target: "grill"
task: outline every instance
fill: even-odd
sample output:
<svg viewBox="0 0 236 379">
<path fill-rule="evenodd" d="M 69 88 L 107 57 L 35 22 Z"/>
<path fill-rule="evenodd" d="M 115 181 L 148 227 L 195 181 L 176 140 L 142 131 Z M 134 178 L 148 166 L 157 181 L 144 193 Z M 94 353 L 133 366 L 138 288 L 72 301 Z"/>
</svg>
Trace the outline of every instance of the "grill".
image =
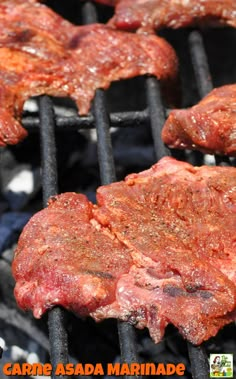
<svg viewBox="0 0 236 379">
<path fill-rule="evenodd" d="M 164 146 L 160 137 L 162 127 L 168 112 L 162 100 L 158 79 L 151 77 L 145 77 L 142 82 L 143 90 L 146 106 L 144 110 L 133 110 L 114 112 L 108 110 L 106 92 L 98 89 L 95 96 L 91 113 L 87 117 L 72 116 L 66 117 L 55 114 L 53 100 L 47 96 L 41 96 L 38 100 L 39 110 L 38 115 L 23 118 L 23 123 L 30 134 L 39 132 L 41 144 L 41 154 L 43 205 L 45 207 L 50 196 L 59 193 L 57 152 L 56 139 L 57 133 L 70 133 L 76 130 L 96 130 L 97 140 L 97 155 L 101 184 L 108 184 L 117 180 L 116 167 L 112 143 L 112 130 L 126 128 L 128 132 L 146 126 L 150 127 L 154 148 L 155 160 L 159 160 L 164 156 L 171 154 L 182 159 L 187 159 L 194 164 L 203 164 L 207 157 L 197 152 L 181 152 L 171 151 Z M 208 56 L 203 42 L 205 37 L 208 50 L 212 50 L 210 42 L 213 35 L 218 36 L 232 36 L 234 31 L 226 29 L 212 30 L 208 32 L 195 30 L 169 31 L 162 32 L 177 50 L 181 44 L 188 47 L 191 64 L 181 62 L 180 68 L 182 72 L 183 98 L 184 105 L 191 105 L 210 91 L 214 85 L 220 85 L 235 79 L 233 71 L 231 78 L 219 76 L 213 57 Z M 67 313 L 59 307 L 54 307 L 48 314 L 48 325 L 51 362 L 55 368 L 58 362 L 66 363 L 70 360 L 69 355 L 70 340 L 68 343 L 67 326 Z M 137 341 L 137 333 L 132 326 L 127 323 L 118 321 L 117 326 L 120 350 L 121 361 L 126 363 L 139 362 L 139 345 Z M 196 379 L 209 379 L 208 356 L 203 345 L 197 347 L 187 342 L 186 354 L 188 352 L 192 377 Z M 91 23 L 101 19 L 99 12 L 103 12 L 106 7 L 96 6 L 87 1 L 83 6 L 78 5 L 78 16 L 76 22 Z M 235 164 L 234 160 L 226 158 L 215 156 L 215 165 L 230 165 Z M 211 78 L 209 62 L 217 76 L 216 75 L 214 84 Z M 60 3 L 55 5 L 61 13 L 65 6 Z M 230 354 L 235 349 L 236 344 L 230 346 L 231 351 L 222 351 Z M 189 86 L 194 94 L 194 101 L 189 92 Z M 233 324 L 231 332 L 235 333 L 235 328 Z M 177 35 L 178 41 L 174 40 Z"/>
</svg>

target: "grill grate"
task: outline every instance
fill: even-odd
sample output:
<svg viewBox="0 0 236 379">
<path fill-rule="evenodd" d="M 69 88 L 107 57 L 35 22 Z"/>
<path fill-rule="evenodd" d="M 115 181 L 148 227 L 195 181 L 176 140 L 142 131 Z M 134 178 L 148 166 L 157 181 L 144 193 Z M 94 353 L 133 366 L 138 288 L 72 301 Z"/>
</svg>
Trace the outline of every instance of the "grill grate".
<svg viewBox="0 0 236 379">
<path fill-rule="evenodd" d="M 24 119 L 23 125 L 31 132 L 40 128 L 43 196 L 43 205 L 46 206 L 48 198 L 58 193 L 55 130 L 67 128 L 68 130 L 96 128 L 97 137 L 98 160 L 100 172 L 101 184 L 107 184 L 116 180 L 116 176 L 110 130 L 111 126 L 120 127 L 139 126 L 150 123 L 154 145 L 154 149 L 157 160 L 172 153 L 164 145 L 160 137 L 166 111 L 161 98 L 159 83 L 156 78 L 150 77 L 145 80 L 147 110 L 142 111 L 122 112 L 108 114 L 105 97 L 106 93 L 102 90 L 97 90 L 93 104 L 93 113 L 85 117 L 63 117 L 54 115 L 52 101 L 48 96 L 42 96 L 39 100 L 39 118 Z M 203 45 L 201 33 L 195 30 L 189 33 L 189 47 L 200 98 L 204 96 L 213 88 L 206 52 Z M 65 325 L 65 311 L 59 307 L 56 307 L 49 312 L 49 334 L 51 349 L 51 360 L 54 367 L 60 362 L 68 363 L 68 345 Z M 138 362 L 138 357 L 136 341 L 136 334 L 134 328 L 125 322 L 118 322 L 118 331 L 122 362 Z M 205 379 L 209 377 L 207 356 L 203 346 L 197 347 L 187 343 L 193 378 L 198 379 Z M 83 7 L 83 18 L 86 24 L 96 21 L 96 7 L 87 1 Z M 216 164 L 229 164 L 229 160 L 225 158 L 215 157 Z M 198 162 L 202 162 L 203 155 L 196 152 L 195 156 Z"/>
<path fill-rule="evenodd" d="M 190 33 L 189 38 L 189 45 L 193 66 L 199 93 L 200 97 L 203 97 L 213 89 L 213 86 L 210 72 L 208 64 L 207 56 L 205 50 L 202 36 L 199 32 L 194 30 Z"/>
<path fill-rule="evenodd" d="M 164 145 L 161 138 L 161 132 L 165 119 L 164 107 L 161 99 L 160 86 L 156 78 L 147 78 L 146 83 L 147 101 L 150 119 L 151 125 L 152 134 L 154 143 L 154 148 L 157 160 L 158 160 L 167 155 L 170 155 L 169 149 L 166 147 Z"/>
<path fill-rule="evenodd" d="M 39 100 L 40 133 L 41 145 L 42 175 L 43 199 L 43 206 L 46 207 L 49 197 L 56 195 L 58 193 L 57 168 L 56 155 L 55 132 L 55 121 L 53 107 L 51 99 L 46 96 L 42 96 Z M 57 307 L 56 307 L 49 312 L 48 321 L 51 358 L 51 362 L 54 368 L 60 362 L 65 364 L 68 363 L 68 346 L 66 329 L 64 325 L 65 311 Z"/>
</svg>

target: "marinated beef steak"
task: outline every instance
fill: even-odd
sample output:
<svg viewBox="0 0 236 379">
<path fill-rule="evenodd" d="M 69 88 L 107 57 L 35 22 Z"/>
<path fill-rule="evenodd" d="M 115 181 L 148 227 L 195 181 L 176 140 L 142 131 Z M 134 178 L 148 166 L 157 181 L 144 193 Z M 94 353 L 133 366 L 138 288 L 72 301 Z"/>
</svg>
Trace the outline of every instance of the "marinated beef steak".
<svg viewBox="0 0 236 379">
<path fill-rule="evenodd" d="M 24 102 L 28 97 L 44 94 L 55 96 L 69 96 L 76 102 L 80 115 L 87 114 L 97 88 L 108 88 L 112 81 L 129 78 L 140 75 L 151 74 L 166 82 L 166 86 L 176 79 L 177 73 L 177 57 L 171 46 L 164 40 L 156 36 L 142 36 L 116 31 L 102 24 L 96 24 L 76 27 L 65 20 L 44 5 L 32 2 L 16 3 L 10 1 L 0 4 L 0 18 L 2 27 L 0 37 L 0 85 L 1 89 L 0 134 L 0 145 L 15 144 L 27 134 L 19 124 L 19 120 Z"/>
<path fill-rule="evenodd" d="M 226 85 L 213 90 L 203 99 L 196 105 L 191 108 L 183 110 L 175 110 L 171 111 L 162 131 L 162 138 L 165 144 L 172 148 L 200 150 L 207 153 L 234 156 L 236 156 L 236 114 L 235 110 L 236 94 L 236 85 Z"/>
<path fill-rule="evenodd" d="M 236 4 L 235 0 L 118 0 L 115 11 L 115 14 L 110 23 L 119 29 L 134 30 L 139 29 L 147 32 L 151 32 L 156 29 L 166 28 L 177 28 L 195 25 L 227 25 L 235 27 L 236 25 Z"/>
<path fill-rule="evenodd" d="M 195 168 L 186 163 L 176 161 L 171 158 L 164 158 L 150 169 L 139 174 L 129 175 L 124 182 L 116 183 L 99 188 L 97 195 L 98 206 L 94 213 L 99 223 L 109 228 L 116 237 L 130 248 L 135 265 L 134 283 L 137 285 L 131 290 L 131 280 L 128 284 L 130 299 L 127 300 L 125 284 L 119 294 L 119 303 L 129 303 L 129 309 L 133 309 L 131 299 L 135 299 L 146 312 L 147 325 L 153 338 L 158 340 L 160 331 L 157 326 L 170 322 L 179 328 L 182 334 L 193 343 L 199 343 L 211 336 L 234 315 L 226 314 L 224 306 L 230 311 L 235 310 L 236 280 L 235 232 L 236 222 L 236 168 L 207 167 Z"/>
<path fill-rule="evenodd" d="M 123 181 L 100 187 L 97 194 L 98 204 L 93 206 L 80 195 L 72 194 L 61 195 L 51 202 L 48 208 L 35 215 L 25 228 L 20 238 L 13 264 L 13 273 L 16 280 L 15 296 L 20 307 L 33 310 L 35 316 L 39 317 L 46 309 L 59 304 L 81 315 L 90 315 L 98 321 L 110 317 L 128 321 L 140 328 L 147 327 L 155 343 L 161 340 L 168 322 L 174 324 L 183 336 L 194 344 L 198 344 L 216 334 L 221 327 L 235 319 L 236 295 L 236 276 L 235 237 L 236 215 L 236 169 L 227 167 L 206 167 L 195 168 L 189 164 L 177 161 L 171 158 L 164 158 L 150 169 L 139 174 L 130 175 Z"/>
<path fill-rule="evenodd" d="M 28 226 L 24 231 L 19 242 L 13 265 L 14 274 L 17 279 L 15 293 L 20 305 L 26 309 L 33 309 L 35 317 L 39 317 L 49 308 L 54 305 L 59 304 L 81 315 L 87 315 L 101 306 L 115 302 L 117 282 L 123 274 L 128 273 L 132 262 L 128 249 L 111 234 L 107 228 L 103 228 L 92 218 L 92 205 L 85 196 L 72 193 L 67 193 L 51 199 L 48 208 L 43 210 L 33 217 Z"/>
</svg>

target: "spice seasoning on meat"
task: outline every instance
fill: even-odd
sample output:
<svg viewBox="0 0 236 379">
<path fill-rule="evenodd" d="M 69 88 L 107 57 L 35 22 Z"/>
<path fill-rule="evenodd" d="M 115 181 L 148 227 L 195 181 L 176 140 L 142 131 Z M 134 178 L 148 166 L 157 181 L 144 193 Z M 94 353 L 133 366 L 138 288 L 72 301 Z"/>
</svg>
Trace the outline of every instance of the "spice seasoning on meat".
<svg viewBox="0 0 236 379">
<path fill-rule="evenodd" d="M 198 344 L 216 334 L 218 330 L 235 319 L 236 295 L 236 266 L 235 243 L 236 209 L 236 169 L 232 167 L 195 167 L 166 156 L 147 171 L 136 174 L 131 174 L 123 181 L 100 187 L 97 192 L 97 205 L 91 204 L 85 196 L 72 193 L 60 194 L 48 207 L 34 216 L 24 229 L 20 238 L 13 263 L 13 273 L 16 280 L 15 296 L 20 307 L 33 310 L 35 316 L 39 317 L 48 309 L 55 305 L 59 304 L 81 316 L 91 315 L 97 321 L 112 317 L 127 321 L 139 328 L 147 327 L 154 342 L 160 341 L 169 322 L 175 325 L 183 336 L 194 344 Z M 55 266 L 55 259 L 60 258 Z M 86 234 L 88 243 L 84 240 Z"/>
<path fill-rule="evenodd" d="M 75 101 L 80 115 L 88 114 L 96 89 L 101 88 L 105 89 L 109 87 L 112 81 L 148 74 L 153 75 L 165 83 L 167 95 L 172 96 L 173 91 L 168 91 L 176 82 L 178 67 L 177 57 L 173 49 L 168 42 L 158 36 L 150 35 L 141 36 L 114 30 L 104 24 L 96 24 L 81 26 L 76 26 L 65 20 L 45 5 L 30 1 L 24 2 L 5 1 L 0 4 L 1 33 L 0 38 L 0 147 L 9 144 L 15 144 L 25 137 L 27 133 L 20 124 L 20 118 L 24 102 L 30 97 L 45 94 L 53 96 L 70 97 Z"/>
<path fill-rule="evenodd" d="M 155 30 L 163 28 L 176 28 L 192 26 L 213 26 L 226 25 L 236 27 L 236 5 L 235 0 L 150 0 L 117 0 L 115 7 L 115 14 L 109 23 L 115 27 L 121 29 L 130 30 L 134 30 L 138 29 L 139 31 L 153 33 Z"/>
<path fill-rule="evenodd" d="M 206 153 L 236 156 L 236 114 L 235 110 L 236 92 L 236 84 L 221 86 L 213 90 L 196 105 L 191 108 L 171 111 L 167 120 L 164 125 L 162 132 L 162 138 L 165 144 L 172 148 L 199 150 Z"/>
</svg>

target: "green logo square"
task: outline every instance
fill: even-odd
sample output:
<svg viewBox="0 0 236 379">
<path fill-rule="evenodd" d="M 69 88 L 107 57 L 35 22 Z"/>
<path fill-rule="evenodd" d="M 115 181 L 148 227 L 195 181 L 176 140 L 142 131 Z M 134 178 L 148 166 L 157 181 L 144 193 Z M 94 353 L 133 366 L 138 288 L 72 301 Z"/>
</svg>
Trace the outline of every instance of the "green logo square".
<svg viewBox="0 0 236 379">
<path fill-rule="evenodd" d="M 217 354 L 210 354 L 209 364 L 210 366 L 210 377 L 213 378 L 225 377 L 226 378 L 233 378 L 233 354 L 219 353 Z"/>
</svg>

